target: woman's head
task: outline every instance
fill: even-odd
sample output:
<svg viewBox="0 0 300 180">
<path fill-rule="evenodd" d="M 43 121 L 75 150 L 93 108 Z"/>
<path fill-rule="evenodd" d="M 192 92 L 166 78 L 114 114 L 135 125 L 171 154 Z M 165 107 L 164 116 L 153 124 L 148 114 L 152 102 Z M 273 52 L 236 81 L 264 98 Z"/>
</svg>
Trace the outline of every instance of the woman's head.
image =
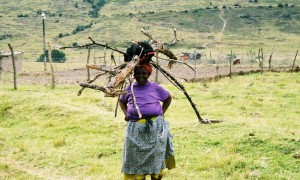
<svg viewBox="0 0 300 180">
<path fill-rule="evenodd" d="M 152 72 L 152 66 L 149 64 L 140 64 L 142 65 L 138 65 L 134 70 L 134 77 L 139 85 L 144 85 L 148 82 L 148 78 L 149 78 Z"/>
</svg>

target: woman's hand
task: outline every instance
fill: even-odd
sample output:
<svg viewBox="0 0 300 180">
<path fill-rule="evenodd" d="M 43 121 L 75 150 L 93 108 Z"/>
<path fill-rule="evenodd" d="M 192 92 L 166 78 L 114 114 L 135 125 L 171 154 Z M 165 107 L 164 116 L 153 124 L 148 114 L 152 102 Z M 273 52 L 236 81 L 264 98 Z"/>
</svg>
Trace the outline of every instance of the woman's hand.
<svg viewBox="0 0 300 180">
<path fill-rule="evenodd" d="M 172 100 L 172 98 L 170 94 L 169 97 L 163 102 L 162 107 L 163 114 L 165 114 L 165 113 L 170 105 Z"/>
</svg>

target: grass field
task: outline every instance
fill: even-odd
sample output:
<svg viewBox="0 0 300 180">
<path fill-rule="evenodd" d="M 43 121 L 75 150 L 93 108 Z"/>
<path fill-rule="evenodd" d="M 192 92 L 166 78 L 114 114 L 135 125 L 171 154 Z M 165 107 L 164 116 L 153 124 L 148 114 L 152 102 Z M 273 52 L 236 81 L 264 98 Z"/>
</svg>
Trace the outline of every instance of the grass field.
<svg viewBox="0 0 300 180">
<path fill-rule="evenodd" d="M 166 179 L 174 180 L 181 179 L 298 179 L 300 175 L 299 159 L 293 157 L 299 153 L 300 133 L 299 110 L 300 94 L 300 73 L 265 73 L 219 79 L 219 81 L 192 83 L 184 84 L 200 112 L 201 116 L 208 119 L 222 119 L 223 123 L 206 125 L 199 124 L 195 113 L 181 91 L 168 84 L 163 84 L 171 93 L 173 97 L 172 103 L 166 115 L 166 119 L 170 122 L 171 130 L 174 137 L 175 154 L 177 162 L 177 168 L 169 171 Z M 58 85 L 54 90 L 47 86 L 22 85 L 15 91 L 6 84 L 0 84 L 0 178 L 9 179 L 122 179 L 121 168 L 125 122 L 119 108 L 117 118 L 114 117 L 116 102 L 116 98 L 104 98 L 103 94 L 90 90 L 85 90 L 81 96 L 76 96 L 79 86 Z"/>
</svg>

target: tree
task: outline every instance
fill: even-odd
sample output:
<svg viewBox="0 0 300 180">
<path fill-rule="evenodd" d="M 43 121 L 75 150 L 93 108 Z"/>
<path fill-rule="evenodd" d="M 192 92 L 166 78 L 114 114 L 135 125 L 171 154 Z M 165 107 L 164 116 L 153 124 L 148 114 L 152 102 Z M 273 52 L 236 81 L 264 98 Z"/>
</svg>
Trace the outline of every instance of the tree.
<svg viewBox="0 0 300 180">
<path fill-rule="evenodd" d="M 51 54 L 52 58 L 52 62 L 57 63 L 64 63 L 66 60 L 66 56 L 64 52 L 54 49 L 54 51 L 53 49 Z M 36 62 L 44 62 L 44 59 L 45 55 L 43 54 L 41 54 L 39 58 L 38 58 Z M 48 50 L 46 50 L 46 61 L 49 62 L 48 54 Z"/>
</svg>

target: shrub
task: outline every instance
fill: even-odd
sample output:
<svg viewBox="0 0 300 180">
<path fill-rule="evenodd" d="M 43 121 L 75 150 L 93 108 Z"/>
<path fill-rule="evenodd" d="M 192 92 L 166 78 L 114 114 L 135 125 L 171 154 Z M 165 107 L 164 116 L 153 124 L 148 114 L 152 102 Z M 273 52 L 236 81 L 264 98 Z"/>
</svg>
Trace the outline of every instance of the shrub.
<svg viewBox="0 0 300 180">
<path fill-rule="evenodd" d="M 282 17 L 286 19 L 290 19 L 291 17 L 291 16 L 288 12 L 287 14 L 283 14 Z"/>
<path fill-rule="evenodd" d="M 279 2 L 278 7 L 283 8 L 284 6 L 281 2 L 280 4 Z"/>
<path fill-rule="evenodd" d="M 10 40 L 13 36 L 10 34 L 6 34 L 4 35 L 0 35 L 0 40 L 9 39 L 10 37 Z"/>
<path fill-rule="evenodd" d="M 66 56 L 64 52 L 54 49 L 54 51 L 53 49 L 51 54 L 52 60 L 52 62 L 57 63 L 64 63 L 66 60 Z M 44 62 L 44 59 L 45 55 L 43 54 L 41 54 L 39 58 L 38 58 L 36 62 Z M 49 62 L 48 51 L 47 49 L 46 52 L 46 62 Z"/>
<path fill-rule="evenodd" d="M 20 14 L 16 16 L 19 18 L 24 17 L 29 17 L 29 15 L 27 14 Z"/>
<path fill-rule="evenodd" d="M 250 18 L 250 15 L 248 14 L 243 14 L 238 16 L 240 18 Z"/>
<path fill-rule="evenodd" d="M 75 28 L 77 29 L 74 29 L 72 33 L 75 34 L 78 32 L 83 31 L 86 29 L 91 28 L 93 23 L 91 22 L 90 24 L 86 25 L 79 25 Z"/>
<path fill-rule="evenodd" d="M 67 34 L 59 33 L 58 37 L 61 38 L 66 37 L 64 36 L 69 36 L 71 34 L 65 33 Z"/>
</svg>

